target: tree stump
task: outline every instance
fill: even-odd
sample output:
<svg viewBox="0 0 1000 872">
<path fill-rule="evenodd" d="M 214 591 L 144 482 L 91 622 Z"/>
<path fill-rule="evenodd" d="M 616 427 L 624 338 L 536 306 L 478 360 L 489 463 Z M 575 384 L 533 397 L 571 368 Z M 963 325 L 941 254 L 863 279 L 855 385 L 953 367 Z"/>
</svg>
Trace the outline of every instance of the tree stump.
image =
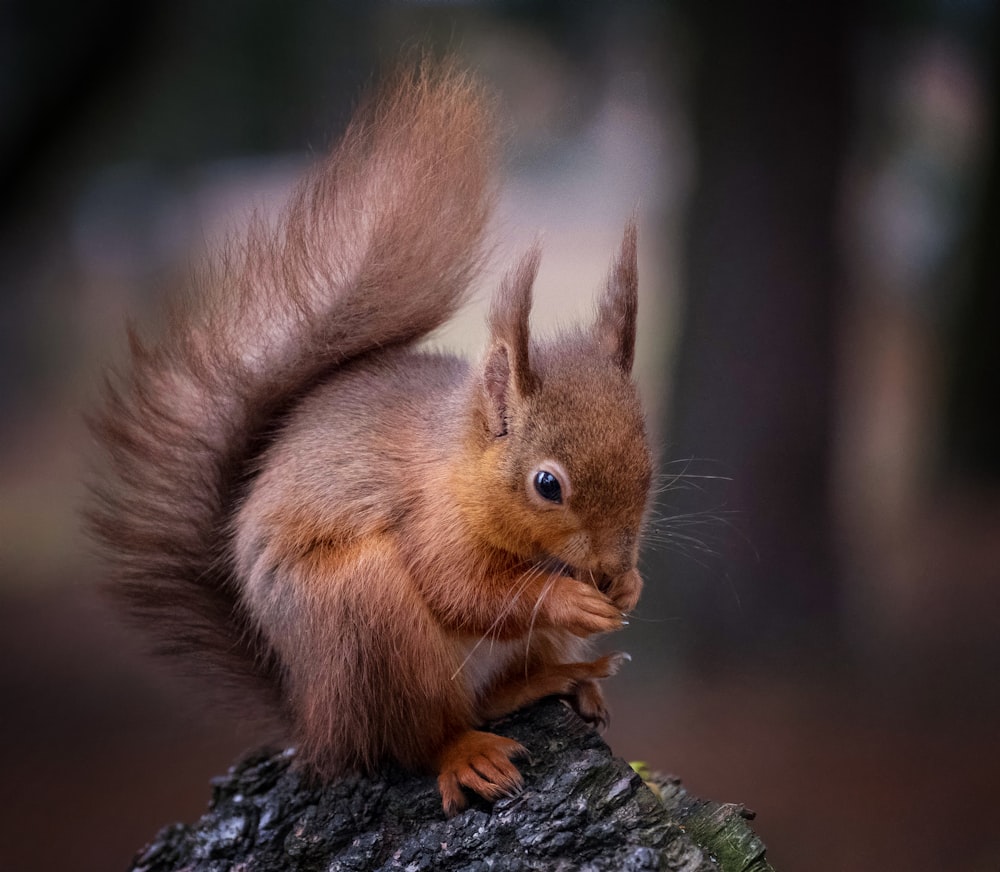
<svg viewBox="0 0 1000 872">
<path fill-rule="evenodd" d="M 164 828 L 134 860 L 131 872 L 317 872 L 329 870 L 468 870 L 683 870 L 687 872 L 771 872 L 762 843 L 746 825 L 750 815 L 740 805 L 705 802 L 689 796 L 676 778 L 648 777 L 647 782 L 626 762 L 613 756 L 602 739 L 561 702 L 550 699 L 489 725 L 491 730 L 522 742 L 531 756 L 519 764 L 526 782 L 522 794 L 490 805 L 472 796 L 470 808 L 450 820 L 444 817 L 434 778 L 391 769 L 374 778 L 348 777 L 323 787 L 312 784 L 296 769 L 294 751 L 262 751 L 248 756 L 214 782 L 209 811 L 194 825 L 175 824 Z"/>
</svg>

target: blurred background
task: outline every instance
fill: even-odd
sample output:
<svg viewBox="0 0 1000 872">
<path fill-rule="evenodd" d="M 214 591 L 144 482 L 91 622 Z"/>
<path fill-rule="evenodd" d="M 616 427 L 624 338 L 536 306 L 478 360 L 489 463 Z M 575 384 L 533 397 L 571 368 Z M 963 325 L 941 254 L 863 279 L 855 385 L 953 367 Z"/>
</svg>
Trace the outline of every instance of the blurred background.
<svg viewBox="0 0 1000 872">
<path fill-rule="evenodd" d="M 1000 684 L 1000 344 L 1000 168 L 996 138 L 1000 77 L 995 55 L 1000 15 L 988 0 L 902 0 L 818 5 L 678 2 L 546 3 L 163 2 L 12 0 L 0 5 L 0 598 L 0 869 L 116 870 L 166 822 L 195 820 L 208 803 L 208 781 L 255 739 L 243 726 L 207 709 L 149 659 L 92 592 L 100 571 L 77 528 L 87 441 L 81 417 L 99 385 L 101 364 L 122 354 L 125 315 L 149 321 L 202 255 L 257 208 L 277 209 L 303 168 L 337 136 L 361 90 L 407 46 L 430 44 L 456 52 L 500 93 L 508 125 L 507 182 L 497 218 L 498 270 L 540 232 L 546 243 L 536 320 L 543 326 L 586 317 L 629 214 L 640 217 L 642 293 L 638 371 L 661 459 L 661 481 L 643 564 L 647 590 L 630 628 L 612 643 L 633 653 L 634 663 L 610 685 L 614 752 L 680 776 L 697 795 L 747 804 L 778 870 L 995 870 L 1000 868 Z M 438 341 L 475 353 L 483 334 L 483 306 L 474 306 Z"/>
</svg>

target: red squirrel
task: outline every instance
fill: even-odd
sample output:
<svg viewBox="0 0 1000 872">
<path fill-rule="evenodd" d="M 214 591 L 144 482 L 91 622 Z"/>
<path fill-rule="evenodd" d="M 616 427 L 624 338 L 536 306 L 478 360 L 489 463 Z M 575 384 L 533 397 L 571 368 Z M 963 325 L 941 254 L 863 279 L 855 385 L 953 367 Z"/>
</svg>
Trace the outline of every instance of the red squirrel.
<svg viewBox="0 0 1000 872">
<path fill-rule="evenodd" d="M 503 280 L 491 303 L 488 344 L 477 363 L 421 349 L 417 341 L 453 316 L 480 268 L 496 185 L 496 122 L 490 97 L 454 65 L 424 63 L 398 76 L 361 107 L 336 149 L 303 181 L 277 224 L 257 219 L 171 313 L 162 335 L 150 343 L 132 333 L 130 363 L 108 378 L 102 404 L 90 421 L 105 459 L 88 508 L 92 529 L 109 557 L 111 585 L 166 652 L 188 658 L 280 716 L 303 767 L 322 778 L 372 770 L 386 762 L 437 774 L 444 810 L 450 816 L 467 806 L 466 787 L 491 801 L 521 789 L 520 744 L 476 727 L 543 697 L 560 694 L 590 723 L 607 720 L 599 681 L 617 671 L 620 653 L 584 660 L 587 637 L 620 629 L 640 594 L 637 554 L 652 474 L 641 404 L 631 377 L 637 310 L 636 227 L 629 222 L 591 326 L 536 343 L 527 323 L 540 250 L 532 248 Z"/>
</svg>

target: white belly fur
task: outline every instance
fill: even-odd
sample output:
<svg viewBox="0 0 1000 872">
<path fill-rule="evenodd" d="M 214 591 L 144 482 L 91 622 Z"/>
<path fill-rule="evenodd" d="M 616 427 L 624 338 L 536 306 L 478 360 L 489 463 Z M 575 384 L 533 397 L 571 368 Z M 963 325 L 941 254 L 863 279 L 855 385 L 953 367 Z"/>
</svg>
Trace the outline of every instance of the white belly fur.
<svg viewBox="0 0 1000 872">
<path fill-rule="evenodd" d="M 477 698 L 501 674 L 514 662 L 524 660 L 526 643 L 523 638 L 505 641 L 494 641 L 487 639 L 472 639 L 458 645 L 459 662 L 465 661 L 455 676 L 455 681 L 464 680 L 472 698 Z"/>
<path fill-rule="evenodd" d="M 522 637 L 516 639 L 503 641 L 475 638 L 469 638 L 458 643 L 456 653 L 461 666 L 455 671 L 454 680 L 463 681 L 471 697 L 476 699 L 504 672 L 517 663 L 523 671 L 529 644 L 528 638 Z M 565 662 L 576 662 L 584 658 L 588 647 L 586 641 L 565 633 L 548 632 L 544 634 L 548 644 L 561 652 L 560 661 Z M 535 631 L 540 638 L 542 633 Z"/>
</svg>

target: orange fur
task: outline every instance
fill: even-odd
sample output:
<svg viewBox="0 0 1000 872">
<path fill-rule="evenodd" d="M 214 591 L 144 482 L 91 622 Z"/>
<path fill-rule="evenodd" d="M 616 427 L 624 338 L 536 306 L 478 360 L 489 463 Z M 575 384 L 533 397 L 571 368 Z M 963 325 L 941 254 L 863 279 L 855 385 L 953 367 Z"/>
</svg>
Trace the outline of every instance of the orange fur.
<svg viewBox="0 0 1000 872">
<path fill-rule="evenodd" d="M 425 65 L 398 80 L 362 110 L 336 151 L 302 187 L 276 230 L 255 223 L 247 239 L 230 247 L 224 270 L 178 313 L 158 345 L 133 344 L 133 368 L 112 382 L 93 429 L 107 449 L 107 465 L 95 488 L 91 519 L 112 560 L 115 587 L 170 652 L 204 657 L 245 691 L 247 681 L 287 725 L 305 765 L 324 777 L 372 769 L 391 759 L 413 769 L 437 771 L 445 810 L 451 814 L 464 806 L 463 785 L 491 799 L 518 789 L 517 744 L 473 728 L 550 693 L 566 697 L 589 721 L 607 721 L 598 681 L 617 670 L 618 657 L 581 660 L 586 637 L 618 629 L 642 587 L 635 565 L 651 472 L 642 414 L 631 378 L 636 312 L 636 227 L 629 223 L 593 325 L 543 345 L 531 342 L 528 319 L 539 253 L 535 248 L 505 279 L 490 310 L 490 342 L 479 365 L 416 349 L 414 342 L 452 315 L 476 271 L 493 194 L 493 117 L 480 89 L 452 68 Z M 559 479 L 560 499 L 544 496 L 533 478 L 541 469 Z"/>
</svg>

